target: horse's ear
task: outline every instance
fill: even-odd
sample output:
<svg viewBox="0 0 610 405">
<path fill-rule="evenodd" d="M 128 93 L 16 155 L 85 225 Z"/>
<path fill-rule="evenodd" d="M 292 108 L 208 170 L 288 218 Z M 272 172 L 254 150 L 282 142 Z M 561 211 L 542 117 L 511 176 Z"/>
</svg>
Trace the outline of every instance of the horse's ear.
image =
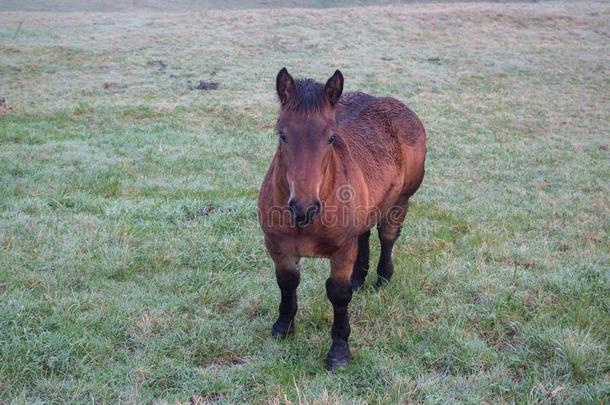
<svg viewBox="0 0 610 405">
<path fill-rule="evenodd" d="M 285 67 L 279 71 L 276 80 L 276 90 L 279 98 L 282 105 L 285 105 L 292 95 L 295 89 L 295 85 L 294 80 Z"/>
<path fill-rule="evenodd" d="M 343 86 L 344 80 L 342 73 L 338 70 L 336 70 L 332 77 L 329 78 L 325 86 L 325 93 L 328 99 L 333 106 L 338 102 L 343 90 Z"/>
</svg>

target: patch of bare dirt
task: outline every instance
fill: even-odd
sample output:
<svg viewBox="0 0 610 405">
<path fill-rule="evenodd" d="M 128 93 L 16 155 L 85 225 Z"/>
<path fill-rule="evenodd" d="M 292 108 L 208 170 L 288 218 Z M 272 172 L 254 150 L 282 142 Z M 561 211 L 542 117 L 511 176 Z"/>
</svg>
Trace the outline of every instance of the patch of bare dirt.
<svg viewBox="0 0 610 405">
<path fill-rule="evenodd" d="M 188 86 L 190 90 L 204 90 L 202 91 L 214 90 L 218 89 L 221 85 L 217 82 L 213 82 L 201 80 L 199 80 L 195 85 L 189 84 Z"/>
<path fill-rule="evenodd" d="M 105 89 L 123 89 L 128 87 L 128 85 L 123 83 L 115 82 L 104 82 L 101 86 Z"/>
<path fill-rule="evenodd" d="M 188 403 L 190 405 L 203 405 L 213 403 L 219 401 L 221 398 L 221 394 L 217 393 L 208 393 L 210 394 L 206 394 L 194 395 L 189 398 Z"/>
<path fill-rule="evenodd" d="M 207 204 L 198 208 L 194 211 L 190 210 L 185 210 L 185 212 L 184 216 L 186 220 L 193 220 L 199 217 L 204 217 L 210 214 L 215 211 L 217 207 L 211 204 Z"/>
<path fill-rule="evenodd" d="M 519 15 L 498 13 L 490 16 L 490 19 L 498 23 L 505 24 L 518 28 L 544 28 L 561 29 L 582 27 L 585 26 L 585 22 L 568 15 Z"/>
<path fill-rule="evenodd" d="M 135 333 L 140 336 L 147 338 L 151 337 L 160 324 L 159 315 L 149 310 L 145 310 L 141 315 L 138 320 L 136 324 L 136 329 Z"/>
<path fill-rule="evenodd" d="M 251 302 L 246 308 L 246 314 L 249 319 L 253 319 L 259 316 L 260 312 L 260 305 L 255 302 Z"/>
<path fill-rule="evenodd" d="M 8 114 L 13 110 L 9 107 L 8 102 L 5 97 L 0 97 L 0 115 Z"/>
<path fill-rule="evenodd" d="M 154 66 L 156 67 L 161 71 L 165 70 L 167 68 L 167 64 L 161 60 L 152 60 L 154 61 L 149 61 L 147 64 L 150 66 Z"/>
</svg>

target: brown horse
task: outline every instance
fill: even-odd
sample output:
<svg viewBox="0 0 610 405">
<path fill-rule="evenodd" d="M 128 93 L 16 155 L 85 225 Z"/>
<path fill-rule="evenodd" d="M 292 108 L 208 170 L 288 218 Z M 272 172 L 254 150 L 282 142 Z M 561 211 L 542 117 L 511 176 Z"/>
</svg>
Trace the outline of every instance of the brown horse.
<svg viewBox="0 0 610 405">
<path fill-rule="evenodd" d="M 369 266 L 369 243 L 370 229 L 377 225 L 381 246 L 380 258 L 377 267 L 377 287 L 390 279 L 393 273 L 392 250 L 405 217 L 409 198 L 417 191 L 423 179 L 426 148 L 426 137 L 424 127 L 414 112 L 393 98 L 372 96 L 359 92 L 342 94 L 344 78 L 338 69 L 325 85 L 309 79 L 295 81 L 284 67 L 277 75 L 276 87 L 281 106 L 277 122 L 278 140 L 277 150 L 262 185 L 259 197 L 259 221 L 264 232 L 266 248 L 274 262 L 277 282 L 281 292 L 279 316 L 272 329 L 272 336 L 284 337 L 294 332 L 294 319 L 297 309 L 296 290 L 300 281 L 299 262 L 301 257 L 321 257 L 330 259 L 330 276 L 326 283 L 327 296 L 333 306 L 334 320 L 331 331 L 332 344 L 327 356 L 327 370 L 347 366 L 351 356 L 348 343 L 350 330 L 347 307 L 352 297 L 352 290 L 363 285 Z"/>
</svg>

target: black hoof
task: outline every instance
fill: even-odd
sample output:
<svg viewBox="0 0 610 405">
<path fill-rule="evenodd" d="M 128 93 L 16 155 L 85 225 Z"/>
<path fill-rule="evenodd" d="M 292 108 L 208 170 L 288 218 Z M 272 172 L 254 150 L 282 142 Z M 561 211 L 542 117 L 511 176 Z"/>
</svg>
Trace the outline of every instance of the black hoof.
<svg viewBox="0 0 610 405">
<path fill-rule="evenodd" d="M 327 371 L 332 372 L 333 372 L 339 369 L 346 368 L 348 368 L 347 367 L 349 363 L 349 359 L 340 359 L 328 358 L 327 361 Z"/>
<path fill-rule="evenodd" d="M 376 289 L 378 289 L 382 287 L 386 284 L 389 283 L 390 279 L 382 276 L 378 276 L 375 286 Z"/>
<path fill-rule="evenodd" d="M 333 343 L 327 357 L 326 365 L 329 372 L 333 372 L 338 369 L 347 367 L 351 358 L 351 354 L 347 342 L 333 342 Z"/>
<path fill-rule="evenodd" d="M 273 337 L 280 338 L 284 338 L 294 333 L 294 320 L 286 323 L 278 321 L 275 322 L 272 328 L 272 332 L 271 333 Z"/>
</svg>

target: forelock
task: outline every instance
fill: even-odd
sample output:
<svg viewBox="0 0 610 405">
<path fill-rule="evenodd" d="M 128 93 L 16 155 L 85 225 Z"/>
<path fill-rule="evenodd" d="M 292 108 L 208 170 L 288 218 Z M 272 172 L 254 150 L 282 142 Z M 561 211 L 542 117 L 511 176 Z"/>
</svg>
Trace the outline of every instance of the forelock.
<svg viewBox="0 0 610 405">
<path fill-rule="evenodd" d="M 284 106 L 286 110 L 303 113 L 319 112 L 330 105 L 324 91 L 324 85 L 311 79 L 300 79 L 295 81 L 295 90 L 293 94 Z"/>
</svg>

